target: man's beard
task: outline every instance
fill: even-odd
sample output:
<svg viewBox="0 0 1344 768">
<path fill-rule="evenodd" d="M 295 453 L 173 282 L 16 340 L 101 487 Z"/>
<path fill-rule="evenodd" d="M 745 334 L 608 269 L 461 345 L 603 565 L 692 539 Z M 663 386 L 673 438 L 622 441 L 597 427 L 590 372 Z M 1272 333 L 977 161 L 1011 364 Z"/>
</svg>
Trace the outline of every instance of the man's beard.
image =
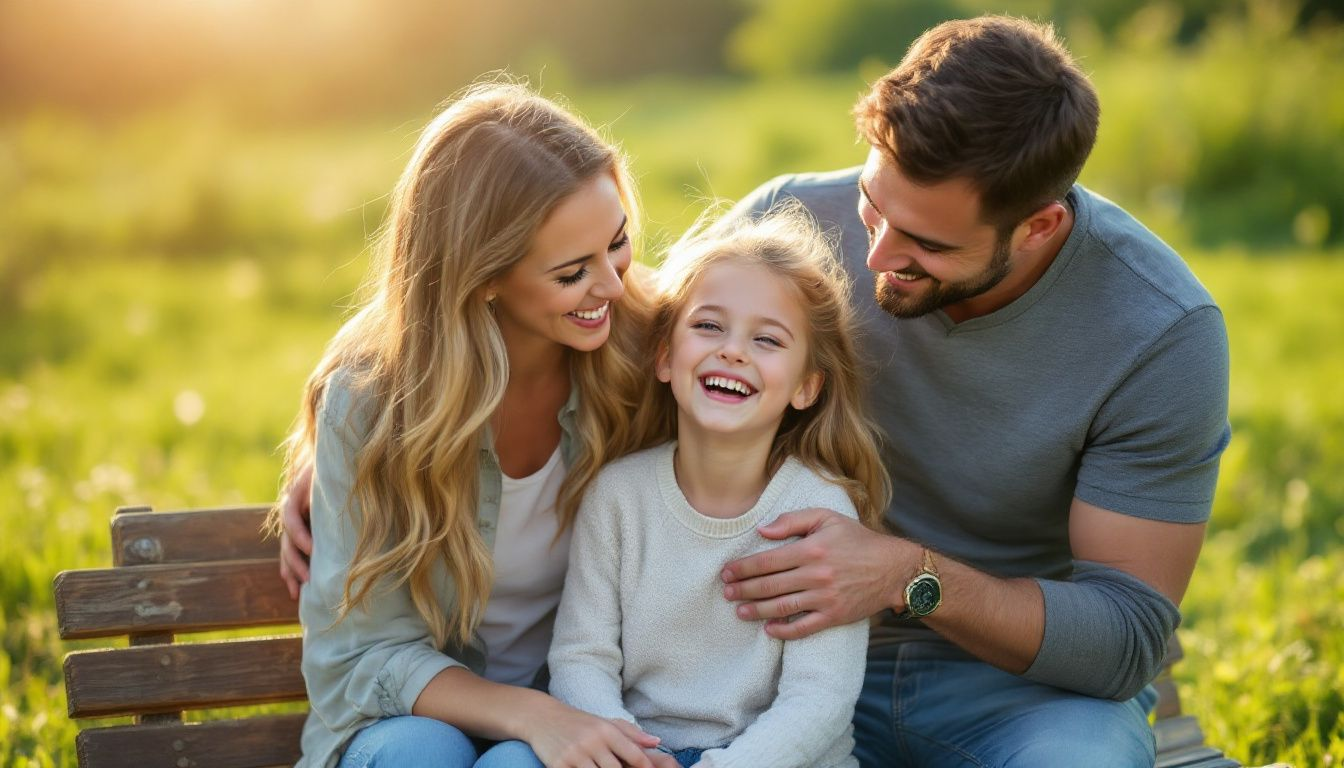
<svg viewBox="0 0 1344 768">
<path fill-rule="evenodd" d="M 880 307 L 889 314 L 898 318 L 915 318 L 982 294 L 997 286 L 1011 271 L 1010 257 L 1011 243 L 1010 237 L 997 238 L 991 260 L 983 271 L 965 280 L 953 283 L 944 283 L 920 270 L 929 282 L 927 289 L 919 293 L 908 295 L 889 285 L 882 273 L 875 275 L 875 298 Z"/>
</svg>

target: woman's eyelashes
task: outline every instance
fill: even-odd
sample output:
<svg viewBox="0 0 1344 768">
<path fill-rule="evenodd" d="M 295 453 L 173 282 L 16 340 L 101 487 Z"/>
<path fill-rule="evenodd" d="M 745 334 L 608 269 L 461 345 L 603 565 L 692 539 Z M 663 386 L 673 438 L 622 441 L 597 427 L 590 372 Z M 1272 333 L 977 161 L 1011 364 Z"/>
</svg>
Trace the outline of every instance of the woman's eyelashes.
<svg viewBox="0 0 1344 768">
<path fill-rule="evenodd" d="M 571 286 L 581 281 L 588 273 L 588 268 L 585 264 L 573 273 L 556 278 L 556 282 L 561 285 L 566 287 Z M 623 231 L 619 237 L 608 246 L 608 253 L 618 252 L 630 243 L 630 238 L 628 232 Z"/>
<path fill-rule="evenodd" d="M 556 278 L 556 282 L 563 286 L 571 286 L 581 281 L 588 273 L 588 269 L 586 265 L 581 267 L 575 272 L 569 275 L 564 275 Z"/>
</svg>

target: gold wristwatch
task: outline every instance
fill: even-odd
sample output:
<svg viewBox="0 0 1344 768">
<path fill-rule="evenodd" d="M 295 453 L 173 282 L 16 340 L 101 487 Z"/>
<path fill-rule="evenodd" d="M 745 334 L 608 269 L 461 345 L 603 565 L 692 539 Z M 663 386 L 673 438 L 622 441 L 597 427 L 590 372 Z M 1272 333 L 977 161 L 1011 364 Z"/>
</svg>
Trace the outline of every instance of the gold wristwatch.
<svg viewBox="0 0 1344 768">
<path fill-rule="evenodd" d="M 923 567 L 907 584 L 904 591 L 906 609 L 896 616 L 899 618 L 922 618 L 932 614 L 942 603 L 942 589 L 932 553 L 928 548 L 923 548 Z"/>
</svg>

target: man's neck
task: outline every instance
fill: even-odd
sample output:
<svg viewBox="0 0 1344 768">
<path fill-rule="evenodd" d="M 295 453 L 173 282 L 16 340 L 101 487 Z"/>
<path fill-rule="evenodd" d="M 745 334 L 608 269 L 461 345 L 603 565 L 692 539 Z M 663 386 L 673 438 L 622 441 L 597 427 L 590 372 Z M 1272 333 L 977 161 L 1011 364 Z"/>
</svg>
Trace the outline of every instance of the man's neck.
<svg viewBox="0 0 1344 768">
<path fill-rule="evenodd" d="M 1064 202 L 1065 215 L 1054 233 L 1046 242 L 1019 260 L 1002 282 L 986 293 L 944 308 L 945 312 L 953 322 L 958 323 L 990 314 L 1010 304 L 1028 292 L 1044 275 L 1062 250 L 1071 233 L 1075 218 L 1072 203 Z"/>
</svg>

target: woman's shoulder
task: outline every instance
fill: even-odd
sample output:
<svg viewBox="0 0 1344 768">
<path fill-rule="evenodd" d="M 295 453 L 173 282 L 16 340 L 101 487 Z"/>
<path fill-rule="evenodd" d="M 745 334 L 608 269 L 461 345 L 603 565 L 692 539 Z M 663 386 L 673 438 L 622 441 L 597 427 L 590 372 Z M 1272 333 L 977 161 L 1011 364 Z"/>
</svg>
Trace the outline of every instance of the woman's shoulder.
<svg viewBox="0 0 1344 768">
<path fill-rule="evenodd" d="M 323 425 L 333 429 L 351 432 L 354 436 L 364 436 L 371 430 L 377 408 L 377 403 L 372 382 L 363 372 L 346 366 L 335 368 L 327 377 L 318 409 L 318 413 Z"/>
</svg>

